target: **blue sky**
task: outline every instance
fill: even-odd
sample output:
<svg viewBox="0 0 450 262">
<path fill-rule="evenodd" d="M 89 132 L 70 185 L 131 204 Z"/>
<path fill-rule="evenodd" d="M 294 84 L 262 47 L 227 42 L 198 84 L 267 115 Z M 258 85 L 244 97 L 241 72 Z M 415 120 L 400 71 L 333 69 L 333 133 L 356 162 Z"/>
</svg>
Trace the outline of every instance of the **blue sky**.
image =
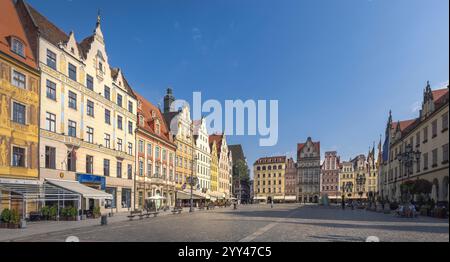
<svg viewBox="0 0 450 262">
<path fill-rule="evenodd" d="M 48 1 L 28 0 L 31 4 L 66 32 L 74 30 L 78 41 L 92 33 L 96 20 L 97 8 L 101 9 L 103 31 L 111 64 L 122 68 L 133 88 L 156 104 L 161 103 L 166 87 L 172 86 L 177 98 L 192 100 L 192 91 L 202 91 L 204 99 L 275 99 L 279 100 L 279 142 L 275 147 L 263 148 L 258 146 L 259 137 L 229 137 L 230 143 L 242 143 L 250 166 L 260 156 L 283 154 L 295 156 L 296 144 L 305 141 L 308 136 L 321 141 L 323 153 L 328 150 L 337 150 L 344 160 L 361 153 L 367 153 L 370 146 L 383 134 L 389 110 L 392 109 L 395 120 L 417 117 L 417 104 L 421 102 L 423 89 L 428 79 L 434 88 L 445 84 L 449 78 L 449 0 L 281 0 L 179 0 L 123 1 L 89 0 Z"/>
</svg>

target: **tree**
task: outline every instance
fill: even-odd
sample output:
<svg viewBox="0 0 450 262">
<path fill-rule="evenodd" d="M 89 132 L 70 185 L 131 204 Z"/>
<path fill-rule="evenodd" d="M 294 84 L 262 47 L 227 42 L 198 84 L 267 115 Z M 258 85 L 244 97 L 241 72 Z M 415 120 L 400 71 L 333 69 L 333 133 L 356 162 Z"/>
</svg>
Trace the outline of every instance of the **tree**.
<svg viewBox="0 0 450 262">
<path fill-rule="evenodd" d="M 250 180 L 249 171 L 247 163 L 243 160 L 239 159 L 240 160 L 237 160 L 235 165 L 234 166 L 233 179 L 236 180 L 240 180 L 242 184 L 242 182 L 248 183 Z"/>
</svg>

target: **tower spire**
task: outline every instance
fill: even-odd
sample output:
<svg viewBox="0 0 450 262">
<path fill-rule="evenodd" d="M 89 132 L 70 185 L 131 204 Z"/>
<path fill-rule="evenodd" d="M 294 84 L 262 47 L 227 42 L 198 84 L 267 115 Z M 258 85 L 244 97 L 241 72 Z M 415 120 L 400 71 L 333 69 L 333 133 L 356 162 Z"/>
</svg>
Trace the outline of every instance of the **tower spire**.
<svg viewBox="0 0 450 262">
<path fill-rule="evenodd" d="M 96 27 L 99 27 L 101 23 L 101 10 L 99 9 L 98 8 L 97 19 Z"/>
</svg>

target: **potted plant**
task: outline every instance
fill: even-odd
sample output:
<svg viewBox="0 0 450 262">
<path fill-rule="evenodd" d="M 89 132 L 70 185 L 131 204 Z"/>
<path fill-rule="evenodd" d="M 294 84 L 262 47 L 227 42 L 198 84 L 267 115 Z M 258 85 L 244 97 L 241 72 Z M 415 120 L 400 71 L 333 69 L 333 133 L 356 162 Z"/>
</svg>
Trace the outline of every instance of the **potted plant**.
<svg viewBox="0 0 450 262">
<path fill-rule="evenodd" d="M 8 209 L 4 209 L 1 214 L 0 228 L 7 228 L 10 220 L 11 215 L 11 211 Z"/>
<path fill-rule="evenodd" d="M 100 208 L 101 207 L 97 206 L 95 207 L 94 208 L 93 213 L 93 217 L 95 218 L 99 218 L 101 215 Z"/>
<path fill-rule="evenodd" d="M 49 220 L 50 212 L 50 207 L 48 206 L 44 206 L 44 208 L 43 206 L 41 210 L 43 218 L 43 219 L 48 220 Z"/>
<path fill-rule="evenodd" d="M 56 220 L 58 214 L 58 210 L 56 206 L 52 206 L 51 208 L 50 206 L 49 213 L 49 220 Z"/>
<path fill-rule="evenodd" d="M 18 211 L 13 209 L 11 212 L 10 218 L 8 226 L 8 228 L 13 229 L 18 229 L 20 224 L 20 216 L 18 212 Z"/>
</svg>

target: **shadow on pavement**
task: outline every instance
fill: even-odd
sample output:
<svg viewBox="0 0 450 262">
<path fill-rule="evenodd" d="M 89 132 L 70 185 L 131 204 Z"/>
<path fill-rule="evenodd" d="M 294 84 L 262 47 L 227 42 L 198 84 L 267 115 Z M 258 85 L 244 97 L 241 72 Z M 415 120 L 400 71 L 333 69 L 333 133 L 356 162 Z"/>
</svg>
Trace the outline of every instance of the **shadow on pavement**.
<svg viewBox="0 0 450 262">
<path fill-rule="evenodd" d="M 445 219 L 438 219 L 425 217 L 413 218 L 415 219 L 394 217 L 393 215 L 379 213 L 363 210 L 343 210 L 339 208 L 312 206 L 305 206 L 303 207 L 298 207 L 295 209 L 285 209 L 281 210 L 277 209 L 253 210 L 232 211 L 227 214 L 238 216 L 246 217 L 275 218 L 286 218 L 289 216 L 292 218 L 315 220 L 349 221 L 368 222 L 401 222 L 424 223 L 432 223 L 448 225 L 449 221 Z M 290 216 L 293 212 L 294 216 Z"/>
</svg>

